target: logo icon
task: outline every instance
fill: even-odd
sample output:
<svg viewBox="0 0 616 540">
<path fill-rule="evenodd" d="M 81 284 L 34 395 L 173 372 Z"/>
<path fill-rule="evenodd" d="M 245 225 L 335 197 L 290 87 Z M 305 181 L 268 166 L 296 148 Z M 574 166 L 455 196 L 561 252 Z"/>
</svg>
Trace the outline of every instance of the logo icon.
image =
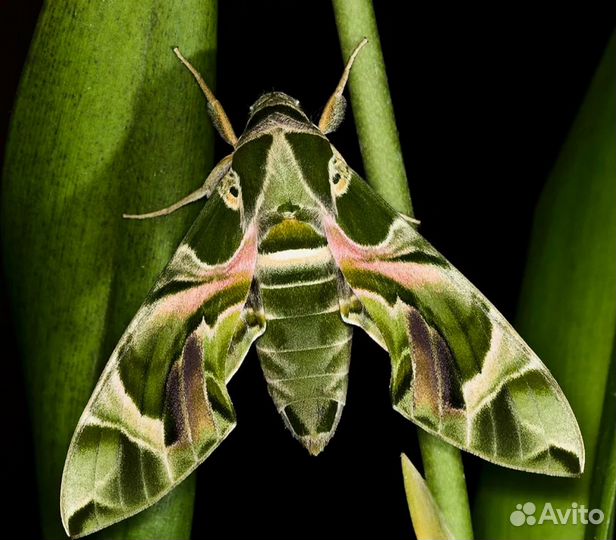
<svg viewBox="0 0 616 540">
<path fill-rule="evenodd" d="M 521 526 L 525 524 L 530 525 L 535 525 L 536 521 L 534 514 L 536 510 L 536 506 L 531 502 L 527 502 L 524 504 L 516 504 L 516 510 L 512 512 L 510 516 L 510 520 L 511 524 L 517 527 Z"/>
<path fill-rule="evenodd" d="M 604 519 L 604 512 L 597 508 L 589 510 L 585 505 L 572 502 L 569 508 L 564 509 L 556 508 L 549 502 L 545 503 L 538 519 L 535 515 L 537 508 L 535 504 L 531 502 L 526 502 L 523 504 L 516 504 L 516 508 L 510 515 L 510 521 L 513 526 L 518 527 L 526 525 L 532 526 L 537 524 L 541 525 L 546 522 L 557 524 L 565 525 L 569 523 L 576 524 L 580 523 L 585 524 L 591 523 L 595 525 L 600 524 Z"/>
</svg>

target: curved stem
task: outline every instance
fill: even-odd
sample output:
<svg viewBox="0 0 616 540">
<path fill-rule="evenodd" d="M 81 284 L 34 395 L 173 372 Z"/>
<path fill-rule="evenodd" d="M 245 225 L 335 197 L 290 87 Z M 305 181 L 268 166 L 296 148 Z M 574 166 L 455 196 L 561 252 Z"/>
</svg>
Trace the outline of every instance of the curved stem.
<svg viewBox="0 0 616 540">
<path fill-rule="evenodd" d="M 357 59 L 350 76 L 350 89 L 353 112 L 368 181 L 380 195 L 399 211 L 412 216 L 412 204 L 393 111 L 375 17 L 371 0 L 332 0 L 343 54 L 346 59 L 360 39 L 367 37 L 369 42 Z M 464 471 L 459 450 L 419 429 L 419 439 L 427 483 L 449 526 L 456 538 L 472 539 L 473 535 Z"/>
<path fill-rule="evenodd" d="M 340 42 L 344 58 L 348 58 L 356 45 L 365 37 L 370 41 L 358 57 L 350 74 L 349 81 L 352 108 L 361 148 L 367 179 L 374 189 L 397 210 L 411 216 L 413 213 L 411 199 L 391 101 L 377 27 L 371 0 L 333 0 L 334 9 Z"/>
</svg>

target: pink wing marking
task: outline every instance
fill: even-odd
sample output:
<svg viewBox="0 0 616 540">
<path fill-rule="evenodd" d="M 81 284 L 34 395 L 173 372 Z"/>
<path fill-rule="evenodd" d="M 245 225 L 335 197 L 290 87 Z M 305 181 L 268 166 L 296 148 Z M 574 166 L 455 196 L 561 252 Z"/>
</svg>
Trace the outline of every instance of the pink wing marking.
<svg viewBox="0 0 616 540">
<path fill-rule="evenodd" d="M 427 285 L 436 285 L 444 281 L 444 276 L 441 270 L 427 265 L 409 262 L 388 261 L 387 258 L 394 256 L 390 247 L 386 244 L 374 246 L 365 246 L 358 244 L 349 238 L 335 221 L 329 216 L 325 216 L 323 220 L 329 247 L 338 266 L 344 273 L 346 269 L 361 270 L 383 276 L 399 283 L 409 290 L 415 289 Z"/>
<path fill-rule="evenodd" d="M 193 313 L 206 302 L 218 293 L 236 284 L 246 281 L 249 285 L 252 280 L 257 258 L 257 228 L 253 225 L 248 230 L 240 246 L 234 255 L 228 262 L 213 266 L 203 265 L 203 272 L 198 277 L 204 283 L 165 298 L 156 306 L 154 315 L 164 317 L 172 315 L 184 317 Z"/>
</svg>

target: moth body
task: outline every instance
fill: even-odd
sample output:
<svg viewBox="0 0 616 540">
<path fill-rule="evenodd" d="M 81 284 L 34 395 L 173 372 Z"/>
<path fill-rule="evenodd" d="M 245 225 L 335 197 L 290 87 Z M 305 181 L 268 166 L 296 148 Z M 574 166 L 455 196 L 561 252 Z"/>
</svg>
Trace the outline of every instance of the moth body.
<svg viewBox="0 0 616 540">
<path fill-rule="evenodd" d="M 338 296 L 338 273 L 332 256 L 323 237 L 308 224 L 294 219 L 284 219 L 269 230 L 260 246 L 257 267 L 260 294 L 266 321 L 266 329 L 255 345 L 271 396 L 286 425 L 313 455 L 319 453 L 334 433 L 345 401 L 350 358 L 352 329 L 341 320 Z M 278 249 L 268 243 L 268 239 L 277 234 L 284 234 L 287 242 Z"/>
<path fill-rule="evenodd" d="M 334 154 L 329 142 L 302 112 L 296 100 L 282 93 L 271 93 L 262 97 L 253 105 L 245 134 L 240 137 L 232 168 L 241 175 L 243 192 L 247 189 L 261 194 L 254 207 L 244 213 L 249 218 L 255 212 L 259 223 L 259 244 L 255 275 L 266 323 L 263 335 L 256 340 L 256 347 L 270 394 L 286 425 L 311 454 L 318 454 L 332 437 L 339 421 L 346 396 L 351 347 L 352 328 L 341 319 L 338 293 L 340 276 L 328 245 L 321 220 L 323 206 L 332 207 L 330 164 Z M 245 156 L 263 155 L 264 167 L 254 168 L 244 163 Z M 311 167 L 317 172 L 317 181 L 308 182 Z"/>
</svg>

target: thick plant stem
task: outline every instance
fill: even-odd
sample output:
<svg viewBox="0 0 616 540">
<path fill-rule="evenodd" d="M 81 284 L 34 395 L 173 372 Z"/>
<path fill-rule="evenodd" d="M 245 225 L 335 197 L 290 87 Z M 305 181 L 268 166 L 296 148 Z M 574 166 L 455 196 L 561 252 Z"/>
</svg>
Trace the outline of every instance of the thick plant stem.
<svg viewBox="0 0 616 540">
<path fill-rule="evenodd" d="M 464 469 L 460 453 L 458 449 L 421 429 L 418 429 L 420 447 L 426 481 L 432 494 L 447 522 L 449 528 L 457 539 L 472 540 L 473 532 Z"/>
<path fill-rule="evenodd" d="M 33 429 L 43 537 L 65 538 L 59 511 L 60 479 L 70 439 L 102 369 L 119 338 L 182 237 L 197 208 L 187 209 L 163 220 L 137 223 L 121 219 L 122 214 L 164 206 L 199 185 L 211 164 L 213 134 L 200 91 L 171 50 L 178 45 L 211 82 L 215 67 L 217 1 L 213 0 L 162 0 L 87 2 L 58 0 L 44 4 L 17 96 L 7 148 L 2 189 L 2 240 L 6 275 L 26 382 Z M 187 538 L 190 534 L 195 482 L 190 478 L 152 509 L 102 532 L 103 538 Z"/>
<path fill-rule="evenodd" d="M 348 58 L 352 51 L 362 38 L 367 37 L 369 42 L 360 53 L 350 73 L 349 82 L 352 108 L 359 139 L 367 179 L 376 191 L 397 210 L 408 215 L 412 215 L 412 204 L 389 91 L 379 36 L 371 0 L 333 0 L 333 4 L 338 32 L 344 59 Z"/>
<path fill-rule="evenodd" d="M 349 81 L 353 111 L 368 182 L 373 186 L 380 195 L 399 211 L 412 216 L 412 204 L 390 97 L 375 17 L 371 0 L 333 0 L 334 11 L 342 50 L 345 60 L 362 38 L 367 37 L 369 42 L 359 55 L 351 73 Z M 454 536 L 468 540 L 473 537 L 465 479 L 459 450 L 420 430 L 420 442 L 427 483 Z"/>
</svg>

